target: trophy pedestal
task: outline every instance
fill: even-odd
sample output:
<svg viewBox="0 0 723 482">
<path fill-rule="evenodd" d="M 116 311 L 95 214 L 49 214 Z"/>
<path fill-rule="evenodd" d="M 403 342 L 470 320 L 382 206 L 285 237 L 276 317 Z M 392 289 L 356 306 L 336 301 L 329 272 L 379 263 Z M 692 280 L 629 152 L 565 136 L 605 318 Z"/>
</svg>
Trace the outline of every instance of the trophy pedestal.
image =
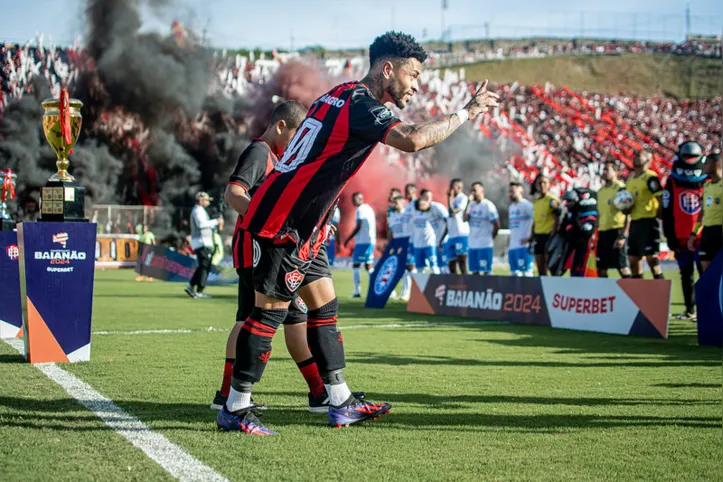
<svg viewBox="0 0 723 482">
<path fill-rule="evenodd" d="M 25 339 L 25 358 L 31 363 L 88 361 L 90 357 L 91 325 L 96 237 L 96 224 L 84 222 L 25 222 L 19 224 L 17 233 L 20 265 L 20 295 L 23 311 L 23 331 Z"/>
<path fill-rule="evenodd" d="M 19 267 L 19 251 L 17 239 L 17 233 L 11 230 L 0 231 L 0 279 L 2 279 L 2 287 L 0 291 L 0 338 L 16 338 L 22 335 L 22 312 L 20 292 Z"/>
<path fill-rule="evenodd" d="M 84 206 L 85 188 L 74 181 L 68 182 L 50 180 L 41 190 L 41 199 L 40 203 L 41 221 L 46 222 L 88 222 L 85 217 Z"/>
</svg>

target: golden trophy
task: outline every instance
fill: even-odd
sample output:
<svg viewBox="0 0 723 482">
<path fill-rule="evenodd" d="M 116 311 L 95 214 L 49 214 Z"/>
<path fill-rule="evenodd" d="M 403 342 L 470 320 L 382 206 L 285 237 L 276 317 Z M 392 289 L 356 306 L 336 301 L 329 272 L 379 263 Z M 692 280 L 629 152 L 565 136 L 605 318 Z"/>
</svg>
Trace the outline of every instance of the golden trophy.
<svg viewBox="0 0 723 482">
<path fill-rule="evenodd" d="M 82 102 L 76 99 L 70 99 L 66 89 L 62 89 L 59 99 L 47 99 L 42 102 L 44 112 L 42 123 L 46 139 L 55 152 L 57 157 L 56 166 L 58 170 L 41 189 L 41 221 L 86 221 L 84 210 L 84 199 L 85 189 L 76 182 L 75 178 L 68 173 L 69 162 L 68 157 L 71 153 L 80 133 L 82 122 L 82 116 L 80 110 Z"/>
</svg>

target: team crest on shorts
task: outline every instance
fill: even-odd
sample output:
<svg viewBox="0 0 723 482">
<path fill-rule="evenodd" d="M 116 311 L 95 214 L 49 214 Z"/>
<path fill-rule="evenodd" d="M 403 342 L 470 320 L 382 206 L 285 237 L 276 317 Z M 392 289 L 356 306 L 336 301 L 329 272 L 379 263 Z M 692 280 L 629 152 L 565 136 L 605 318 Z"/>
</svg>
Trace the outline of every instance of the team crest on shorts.
<svg viewBox="0 0 723 482">
<path fill-rule="evenodd" d="M 252 244 L 252 259 L 253 267 L 257 267 L 258 263 L 260 259 L 261 252 L 260 251 L 260 247 L 257 241 L 253 239 Z"/>
<path fill-rule="evenodd" d="M 293 272 L 286 273 L 285 278 L 285 282 L 287 287 L 290 292 L 294 293 L 299 287 L 304 279 L 304 275 L 297 270 L 291 271 Z"/>
<path fill-rule="evenodd" d="M 306 313 L 308 312 L 308 308 L 302 298 L 297 296 L 294 301 L 294 302 L 297 307 L 302 313 Z"/>
</svg>

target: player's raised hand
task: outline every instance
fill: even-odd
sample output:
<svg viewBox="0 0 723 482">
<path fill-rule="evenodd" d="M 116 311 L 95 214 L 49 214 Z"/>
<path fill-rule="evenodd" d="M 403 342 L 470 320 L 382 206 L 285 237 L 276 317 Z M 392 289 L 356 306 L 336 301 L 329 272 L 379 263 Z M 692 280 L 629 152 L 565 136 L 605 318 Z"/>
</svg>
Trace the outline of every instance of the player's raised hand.
<svg viewBox="0 0 723 482">
<path fill-rule="evenodd" d="M 468 111 L 471 119 L 475 118 L 479 114 L 487 112 L 492 107 L 496 107 L 498 104 L 497 100 L 499 96 L 496 94 L 487 90 L 488 80 L 485 80 L 481 86 L 469 102 L 465 107 Z"/>
</svg>

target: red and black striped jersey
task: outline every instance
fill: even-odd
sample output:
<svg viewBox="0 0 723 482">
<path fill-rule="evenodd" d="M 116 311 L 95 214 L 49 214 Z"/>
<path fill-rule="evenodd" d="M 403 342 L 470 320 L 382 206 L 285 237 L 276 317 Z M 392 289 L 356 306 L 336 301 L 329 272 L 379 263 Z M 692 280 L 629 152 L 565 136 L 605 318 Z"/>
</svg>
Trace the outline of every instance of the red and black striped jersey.
<svg viewBox="0 0 723 482">
<path fill-rule="evenodd" d="M 379 142 L 383 142 L 390 129 L 400 122 L 386 106 L 374 98 L 366 86 L 358 82 L 349 82 L 335 87 L 313 103 L 305 119 L 286 148 L 282 158 L 252 199 L 242 227 L 252 233 L 269 238 L 290 238 L 294 241 L 305 243 L 317 237 L 339 195 Z"/>
<path fill-rule="evenodd" d="M 253 198 L 254 194 L 263 183 L 276 164 L 278 159 L 269 146 L 262 139 L 253 139 L 250 145 L 242 152 L 237 161 L 237 163 L 229 179 L 228 184 L 234 184 L 239 186 L 246 190 L 249 196 Z M 243 216 L 239 214 L 234 230 L 234 248 L 233 252 L 234 256 L 234 266 L 240 269 L 242 260 L 238 259 L 238 252 L 237 243 L 242 242 L 242 231 L 241 227 Z"/>
</svg>

